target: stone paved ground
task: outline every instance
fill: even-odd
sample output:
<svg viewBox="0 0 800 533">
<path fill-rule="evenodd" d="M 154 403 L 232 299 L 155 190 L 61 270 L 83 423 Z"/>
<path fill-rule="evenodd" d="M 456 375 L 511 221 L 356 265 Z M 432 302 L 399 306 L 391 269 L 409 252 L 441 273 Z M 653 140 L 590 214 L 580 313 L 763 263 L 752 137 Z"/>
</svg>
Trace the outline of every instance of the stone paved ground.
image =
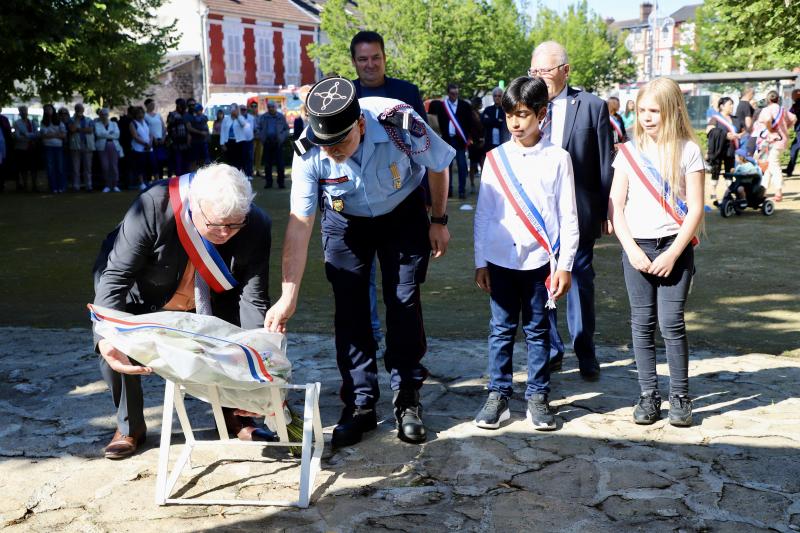
<svg viewBox="0 0 800 533">
<path fill-rule="evenodd" d="M 475 341 L 431 341 L 427 362 L 433 374 L 422 395 L 431 439 L 421 447 L 396 440 L 385 379 L 380 408 L 382 423 L 361 445 L 334 453 L 327 449 L 310 509 L 183 506 L 155 507 L 153 498 L 163 383 L 157 376 L 146 379 L 149 442 L 142 453 L 119 463 L 103 459 L 100 452 L 113 432 L 111 401 L 99 374 L 88 330 L 0 329 L 0 487 L 0 526 L 10 531 L 267 531 L 372 531 L 378 529 L 412 531 L 723 531 L 800 531 L 800 415 L 798 359 L 755 354 L 740 356 L 696 352 L 690 366 L 696 425 L 688 429 L 673 428 L 663 421 L 645 428 L 631 423 L 631 407 L 637 392 L 634 363 L 628 352 L 607 347 L 599 352 L 604 375 L 598 383 L 582 382 L 570 357 L 563 372 L 553 376 L 553 404 L 558 410 L 558 432 L 535 433 L 524 419 L 524 402 L 518 398 L 512 402 L 513 422 L 495 432 L 475 428 L 470 421 L 484 399 L 485 342 Z M 178 484 L 180 494 L 218 497 L 236 494 L 247 497 L 285 493 L 296 468 L 287 457 L 270 451 L 267 464 L 201 454 Z M 327 437 L 338 415 L 337 376 L 330 337 L 307 335 L 289 338 L 297 382 L 320 380 L 323 384 L 322 411 Z M 195 400 L 188 406 L 197 426 L 212 426 L 205 404 Z M 518 364 L 517 388 L 521 393 L 525 375 Z M 661 364 L 662 391 L 666 391 L 666 367 Z"/>
</svg>

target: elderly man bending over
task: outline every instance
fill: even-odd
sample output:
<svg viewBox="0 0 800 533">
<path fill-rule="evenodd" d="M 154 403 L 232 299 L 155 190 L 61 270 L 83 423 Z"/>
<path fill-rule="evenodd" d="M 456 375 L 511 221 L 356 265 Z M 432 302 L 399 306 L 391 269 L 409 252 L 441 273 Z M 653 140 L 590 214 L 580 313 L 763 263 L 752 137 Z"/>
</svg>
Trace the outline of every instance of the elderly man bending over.
<svg viewBox="0 0 800 533">
<path fill-rule="evenodd" d="M 94 269 L 96 305 L 137 314 L 168 310 L 210 314 L 246 329 L 262 328 L 268 303 L 268 269 L 271 240 L 271 222 L 267 214 L 252 204 L 253 194 L 250 183 L 243 173 L 228 165 L 218 164 L 202 168 L 195 173 L 157 182 L 138 197 L 129 209 L 122 223 L 106 238 Z M 104 339 L 95 337 L 95 346 L 100 355 L 101 372 L 111 391 L 117 411 L 117 430 L 111 442 L 105 449 L 105 458 L 119 459 L 131 456 L 144 441 L 146 432 L 140 376 L 150 374 L 152 369 L 138 365 Z M 268 438 L 263 429 L 256 429 L 252 419 L 234 416 L 232 409 L 225 409 L 228 430 L 245 440 Z M 217 279 L 203 266 L 213 258 L 227 270 Z"/>
</svg>

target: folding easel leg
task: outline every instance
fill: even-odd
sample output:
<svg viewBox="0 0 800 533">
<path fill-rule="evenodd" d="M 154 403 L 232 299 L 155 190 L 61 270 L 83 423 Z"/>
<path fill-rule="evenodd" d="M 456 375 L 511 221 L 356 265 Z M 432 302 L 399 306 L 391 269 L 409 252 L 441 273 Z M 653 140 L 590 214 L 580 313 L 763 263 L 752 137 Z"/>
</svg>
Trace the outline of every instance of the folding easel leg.
<svg viewBox="0 0 800 533">
<path fill-rule="evenodd" d="M 318 402 L 319 384 L 306 384 L 305 401 L 303 415 L 303 432 L 298 506 L 302 508 L 308 507 L 313 488 L 318 460 L 322 452 L 319 441 L 314 439 L 316 427 L 319 427 L 319 437 L 322 437 L 321 426 L 319 419 Z M 318 449 L 314 450 L 314 459 L 312 459 L 312 445 L 316 443 Z"/>
<path fill-rule="evenodd" d="M 208 388 L 209 401 L 210 401 L 218 432 L 221 440 L 229 440 L 228 432 L 223 413 L 219 396 L 219 392 L 217 386 L 210 385 Z"/>
<path fill-rule="evenodd" d="M 172 381 L 166 380 L 165 385 L 165 394 L 164 398 L 158 468 L 157 472 L 155 502 L 158 505 L 164 505 L 167 497 L 166 491 L 172 426 L 172 418 L 174 405 L 175 389 L 175 385 Z"/>
</svg>

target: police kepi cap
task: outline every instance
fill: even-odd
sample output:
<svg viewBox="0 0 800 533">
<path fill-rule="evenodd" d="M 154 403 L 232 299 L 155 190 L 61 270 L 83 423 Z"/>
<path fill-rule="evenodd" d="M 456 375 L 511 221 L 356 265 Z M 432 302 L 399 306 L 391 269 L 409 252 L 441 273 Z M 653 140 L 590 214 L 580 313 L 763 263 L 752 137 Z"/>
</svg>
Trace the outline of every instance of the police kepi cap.
<svg viewBox="0 0 800 533">
<path fill-rule="evenodd" d="M 313 86 L 308 93 L 306 100 L 306 106 L 309 125 L 306 136 L 314 145 L 329 146 L 339 143 L 346 137 L 361 115 L 361 111 L 354 84 L 350 80 L 339 77 L 331 77 L 322 80 Z"/>
</svg>

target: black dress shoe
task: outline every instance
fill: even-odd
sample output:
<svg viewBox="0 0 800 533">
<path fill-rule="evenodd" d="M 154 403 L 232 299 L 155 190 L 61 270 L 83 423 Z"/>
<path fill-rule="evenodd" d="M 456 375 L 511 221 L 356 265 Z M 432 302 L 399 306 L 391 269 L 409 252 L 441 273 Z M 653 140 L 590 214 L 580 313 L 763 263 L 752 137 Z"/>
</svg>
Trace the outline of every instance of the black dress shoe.
<svg viewBox="0 0 800 533">
<path fill-rule="evenodd" d="M 377 416 L 374 408 L 356 407 L 345 407 L 341 417 L 334 429 L 331 442 L 332 447 L 336 448 L 348 446 L 355 444 L 361 441 L 363 433 L 377 428 Z"/>
<path fill-rule="evenodd" d="M 552 372 L 560 372 L 563 367 L 563 354 L 550 358 L 549 363 L 549 370 L 552 374 Z"/>
<path fill-rule="evenodd" d="M 419 402 L 419 391 L 415 389 L 405 388 L 395 391 L 393 403 L 395 407 L 395 414 L 398 432 L 397 436 L 402 441 L 412 443 L 420 443 L 425 441 L 427 437 L 426 430 L 421 419 L 422 410 L 422 406 Z"/>
<path fill-rule="evenodd" d="M 589 382 L 597 382 L 600 378 L 600 369 L 599 364 L 595 362 L 593 365 L 589 364 L 580 367 L 580 374 L 582 379 Z"/>
</svg>

